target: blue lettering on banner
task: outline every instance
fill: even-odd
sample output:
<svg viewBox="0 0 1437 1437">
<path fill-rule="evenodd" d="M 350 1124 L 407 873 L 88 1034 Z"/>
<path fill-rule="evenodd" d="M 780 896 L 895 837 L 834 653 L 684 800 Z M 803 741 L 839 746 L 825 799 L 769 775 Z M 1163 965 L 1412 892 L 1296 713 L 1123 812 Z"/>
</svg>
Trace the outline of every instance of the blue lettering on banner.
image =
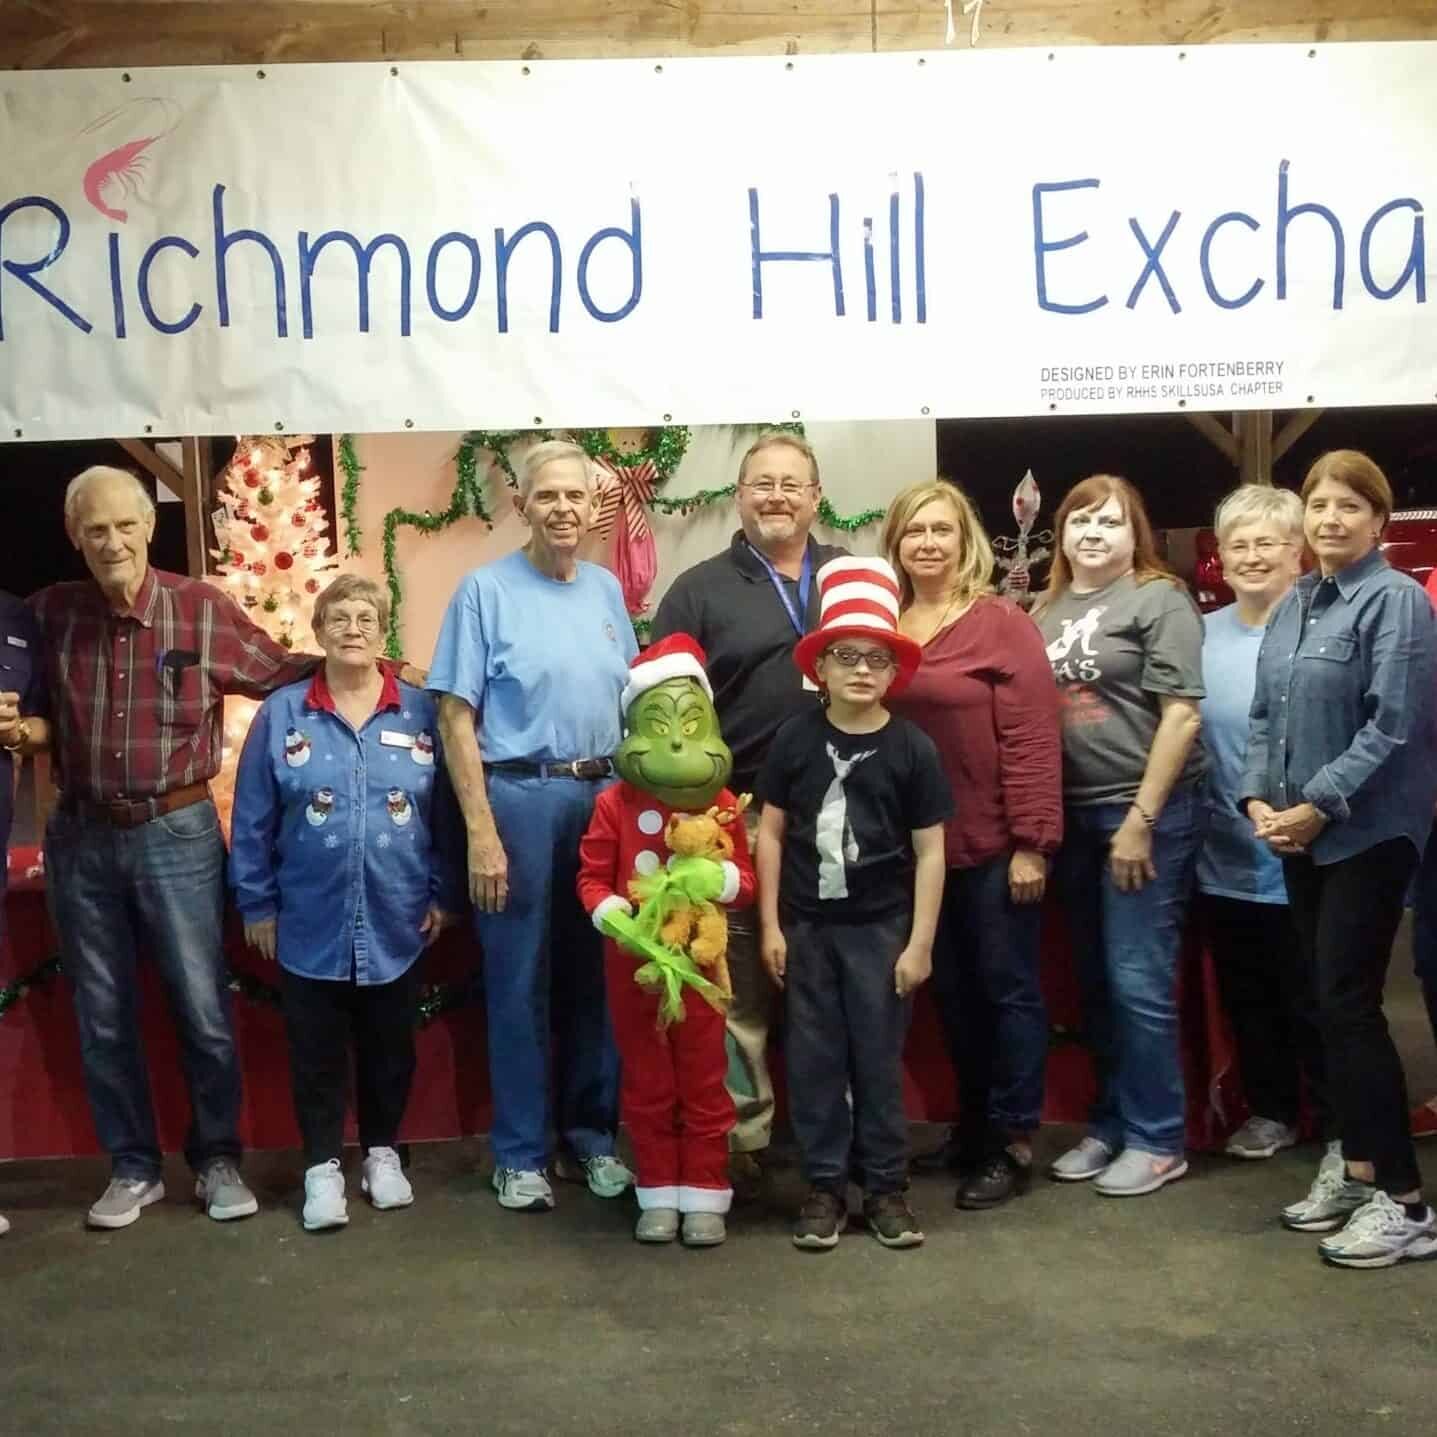
<svg viewBox="0 0 1437 1437">
<path fill-rule="evenodd" d="M 581 301 L 589 314 L 601 322 L 612 323 L 623 319 L 637 306 L 642 293 L 642 244 L 641 213 L 638 199 L 630 198 L 631 221 L 629 230 L 614 226 L 599 229 L 587 242 L 581 252 L 578 266 L 577 281 Z M 631 286 L 629 298 L 615 311 L 602 310 L 592 299 L 588 285 L 588 267 L 594 251 L 605 239 L 617 239 L 629 249 L 631 258 Z"/>
<path fill-rule="evenodd" d="M 439 236 L 430 248 L 426 271 L 426 293 L 430 309 L 441 321 L 454 322 L 463 319 L 474 305 L 478 292 L 482 269 L 482 257 L 478 243 L 471 235 L 452 231 Z M 437 274 L 439 258 L 445 247 L 452 244 L 462 245 L 468 255 L 470 268 L 469 280 L 463 301 L 456 309 L 446 309 L 439 299 L 437 287 Z"/>
<path fill-rule="evenodd" d="M 115 332 L 116 338 L 121 340 L 127 338 L 126 320 L 120 266 L 120 235 L 112 230 L 108 235 L 109 276 L 111 289 Z"/>
<path fill-rule="evenodd" d="M 153 307 L 149 290 L 149 275 L 154 260 L 167 248 L 177 249 L 192 259 L 198 258 L 199 250 L 183 236 L 170 235 L 161 238 L 150 245 L 142 258 L 137 275 L 137 290 L 142 310 L 148 322 L 159 332 L 172 335 L 182 333 L 195 323 L 203 310 L 199 302 L 193 302 L 182 318 L 173 322 L 167 322 L 159 318 Z"/>
<path fill-rule="evenodd" d="M 1135 218 L 1129 218 L 1129 225 L 1145 255 L 1145 264 L 1126 302 L 1126 308 L 1134 309 L 1140 294 L 1150 275 L 1157 279 L 1173 314 L 1181 313 L 1181 307 L 1161 264 L 1161 254 L 1179 222 L 1181 212 L 1174 210 L 1156 242 L 1150 245 L 1143 230 Z"/>
<path fill-rule="evenodd" d="M 530 234 L 537 233 L 545 235 L 550 244 L 552 266 L 551 291 L 548 328 L 551 333 L 558 333 L 559 327 L 562 279 L 562 249 L 557 233 L 550 225 L 541 221 L 533 221 L 523 225 L 508 241 L 502 228 L 495 228 L 496 261 L 498 294 L 498 333 L 507 333 L 509 329 L 508 314 L 508 267 L 511 255 L 520 242 Z"/>
<path fill-rule="evenodd" d="M 228 285 L 227 258 L 230 248 L 238 243 L 251 242 L 258 244 L 270 258 L 274 274 L 276 323 L 277 338 L 285 338 L 288 332 L 285 276 L 283 262 L 276 246 L 267 236 L 256 230 L 242 229 L 226 234 L 224 222 L 224 197 L 226 186 L 217 183 L 213 189 L 212 204 L 218 321 L 221 328 L 228 328 L 231 322 Z"/>
<path fill-rule="evenodd" d="M 1050 241 L 1045 238 L 1043 200 L 1045 195 L 1099 187 L 1101 182 L 1095 178 L 1035 184 L 1032 189 L 1032 204 L 1037 298 L 1040 309 L 1065 314 L 1084 314 L 1098 309 L 1109 303 L 1106 294 L 1091 300 L 1070 304 L 1049 299 L 1046 255 L 1050 252 L 1073 248 L 1086 242 L 1089 237 L 1086 229 L 1061 240 Z"/>
<path fill-rule="evenodd" d="M 1305 215 L 1314 215 L 1326 220 L 1332 231 L 1335 247 L 1335 258 L 1332 309 L 1341 310 L 1343 306 L 1345 267 L 1345 244 L 1342 226 L 1334 212 L 1319 203 L 1305 203 L 1290 207 L 1288 198 L 1289 174 L 1289 162 L 1285 158 L 1279 164 L 1276 273 L 1277 277 L 1277 299 L 1284 300 L 1287 296 L 1287 231 L 1293 219 Z"/>
<path fill-rule="evenodd" d="M 1426 303 L 1425 222 L 1422 205 L 1413 198 L 1404 197 L 1390 201 L 1375 212 L 1364 227 L 1360 243 L 1360 268 L 1364 286 L 1373 297 L 1383 301 L 1394 298 L 1410 279 L 1414 281 L 1417 303 Z M 1410 209 L 1413 213 L 1411 244 L 1406 265 L 1391 286 L 1385 288 L 1378 285 L 1373 277 L 1371 266 L 1371 243 L 1376 227 L 1383 218 L 1400 209 Z"/>
<path fill-rule="evenodd" d="M 304 339 L 314 338 L 311 283 L 320 254 L 330 244 L 337 242 L 347 245 L 354 255 L 358 276 L 358 329 L 362 334 L 370 331 L 369 281 L 372 262 L 380 246 L 393 246 L 398 253 L 400 270 L 400 335 L 407 338 L 411 332 L 411 265 L 408 247 L 398 235 L 386 232 L 377 236 L 367 245 L 361 245 L 357 237 L 348 231 L 334 230 L 322 234 L 311 244 L 308 232 L 303 230 L 298 233 L 302 327 Z"/>
<path fill-rule="evenodd" d="M 0 341 L 5 338 L 3 307 L 3 274 L 12 274 L 83 333 L 89 334 L 94 326 L 45 285 L 35 278 L 36 273 L 56 263 L 63 254 L 69 242 L 71 227 L 68 217 L 60 206 L 48 198 L 32 195 L 15 199 L 0 209 Z M 32 207 L 49 213 L 58 223 L 58 235 L 50 251 L 38 259 L 22 261 L 4 257 L 4 227 L 10 217 Z"/>
<path fill-rule="evenodd" d="M 1225 309 L 1239 309 L 1252 301 L 1263 288 L 1265 281 L 1257 277 L 1243 294 L 1234 299 L 1226 297 L 1218 291 L 1211 269 L 1211 248 L 1219 229 L 1229 223 L 1240 223 L 1255 232 L 1261 229 L 1259 222 L 1252 216 L 1240 211 L 1231 211 L 1216 217 L 1205 231 L 1200 246 L 1200 269 L 1207 294 L 1214 303 Z"/>
</svg>

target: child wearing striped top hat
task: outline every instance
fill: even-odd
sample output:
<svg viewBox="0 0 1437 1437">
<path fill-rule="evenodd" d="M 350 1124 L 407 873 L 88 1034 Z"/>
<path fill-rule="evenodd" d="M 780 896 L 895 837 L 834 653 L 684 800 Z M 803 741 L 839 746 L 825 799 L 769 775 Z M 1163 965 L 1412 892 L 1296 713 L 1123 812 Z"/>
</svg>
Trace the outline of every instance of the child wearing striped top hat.
<svg viewBox="0 0 1437 1437">
<path fill-rule="evenodd" d="M 903 1099 L 902 1056 L 913 992 L 931 973 L 931 953 L 944 879 L 943 823 L 952 813 L 951 795 L 934 743 L 912 723 L 887 713 L 882 701 L 908 684 L 921 660 L 921 647 L 898 630 L 899 588 L 891 566 L 883 559 L 843 557 L 819 569 L 820 626 L 800 640 L 794 660 L 825 697 L 822 709 L 790 719 L 771 745 L 760 784 L 764 799 L 757 850 L 762 957 L 769 974 L 787 994 L 786 1059 L 790 1114 L 810 1190 L 792 1233 L 800 1249 L 831 1250 L 847 1222 L 847 1185 L 851 1177 L 864 1187 L 864 1219 L 878 1241 L 889 1247 L 915 1247 L 924 1237 L 907 1203 L 907 1130 Z"/>
</svg>

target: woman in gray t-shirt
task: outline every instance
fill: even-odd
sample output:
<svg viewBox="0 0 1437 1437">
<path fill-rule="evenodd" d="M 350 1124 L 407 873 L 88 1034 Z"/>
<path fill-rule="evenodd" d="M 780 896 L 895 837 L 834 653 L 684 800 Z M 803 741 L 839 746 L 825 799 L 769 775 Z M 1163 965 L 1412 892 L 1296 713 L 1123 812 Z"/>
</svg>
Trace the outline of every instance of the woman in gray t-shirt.
<svg viewBox="0 0 1437 1437">
<path fill-rule="evenodd" d="M 1175 969 L 1199 836 L 1200 721 L 1202 624 L 1196 606 L 1156 555 L 1150 524 L 1137 491 L 1124 479 L 1099 475 L 1084 480 L 1067 495 L 1055 518 L 1059 549 L 1037 614 L 1060 695 L 1064 762 L 1065 837 L 1056 865 L 1082 994 L 1084 1030 L 1099 1081 L 1086 1138 L 1051 1165 L 1052 1177 L 1070 1182 L 1096 1178 L 1099 1191 L 1112 1197 L 1148 1194 L 1185 1174 L 1185 1109 Z"/>
</svg>

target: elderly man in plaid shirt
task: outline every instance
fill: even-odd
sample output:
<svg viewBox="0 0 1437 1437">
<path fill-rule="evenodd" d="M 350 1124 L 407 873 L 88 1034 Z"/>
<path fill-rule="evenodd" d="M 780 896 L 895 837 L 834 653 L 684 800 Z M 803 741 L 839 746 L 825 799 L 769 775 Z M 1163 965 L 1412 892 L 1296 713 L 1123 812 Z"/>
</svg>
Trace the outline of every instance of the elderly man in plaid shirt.
<svg viewBox="0 0 1437 1437">
<path fill-rule="evenodd" d="M 225 848 L 208 784 L 220 765 L 223 698 L 237 692 L 257 699 L 314 671 L 316 657 L 290 653 L 249 620 L 229 598 L 203 582 L 154 569 L 147 563 L 155 506 L 142 485 L 127 471 L 96 467 L 73 478 L 64 497 L 66 529 L 94 579 L 51 585 L 30 600 L 47 651 L 51 752 L 62 794 L 45 836 L 47 879 L 65 970 L 73 983 L 87 1091 L 98 1136 L 112 1159 L 112 1180 L 87 1215 L 92 1227 L 126 1227 L 164 1194 L 161 1162 L 139 1022 L 136 967 L 143 950 L 157 965 L 176 1020 L 192 1115 L 184 1153 L 197 1177 L 196 1195 L 212 1219 L 251 1216 L 258 1203 L 238 1173 L 241 1079 L 222 958 Z"/>
</svg>

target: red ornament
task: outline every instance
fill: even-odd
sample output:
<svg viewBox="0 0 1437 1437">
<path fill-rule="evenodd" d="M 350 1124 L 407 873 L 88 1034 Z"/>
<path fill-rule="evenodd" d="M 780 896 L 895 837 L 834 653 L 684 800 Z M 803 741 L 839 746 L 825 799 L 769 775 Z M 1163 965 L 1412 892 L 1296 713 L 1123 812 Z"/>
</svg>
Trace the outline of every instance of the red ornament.
<svg viewBox="0 0 1437 1437">
<path fill-rule="evenodd" d="M 286 551 L 280 551 L 274 555 L 274 563 L 276 568 L 280 570 L 289 570 L 292 566 L 294 562 L 293 555 Z"/>
<path fill-rule="evenodd" d="M 305 591 L 311 595 L 315 595 L 319 592 L 320 586 L 316 579 L 310 578 L 305 583 Z"/>
<path fill-rule="evenodd" d="M 316 498 L 312 498 L 307 501 L 305 508 L 310 511 L 314 511 L 320 509 L 320 501 Z"/>
<path fill-rule="evenodd" d="M 249 566 L 249 570 L 257 576 L 263 576 L 267 571 L 267 565 L 261 560 L 255 560 Z"/>
<path fill-rule="evenodd" d="M 257 543 L 264 543 L 269 537 L 269 532 L 266 526 L 262 524 L 255 524 L 250 531 L 252 539 Z"/>
<path fill-rule="evenodd" d="M 307 526 L 308 520 L 303 510 L 296 510 L 292 515 L 292 522 L 294 526 L 302 528 Z"/>
<path fill-rule="evenodd" d="M 257 488 L 261 482 L 261 477 L 258 471 L 252 468 L 246 468 L 242 473 L 242 479 L 245 486 L 251 488 Z"/>
</svg>

